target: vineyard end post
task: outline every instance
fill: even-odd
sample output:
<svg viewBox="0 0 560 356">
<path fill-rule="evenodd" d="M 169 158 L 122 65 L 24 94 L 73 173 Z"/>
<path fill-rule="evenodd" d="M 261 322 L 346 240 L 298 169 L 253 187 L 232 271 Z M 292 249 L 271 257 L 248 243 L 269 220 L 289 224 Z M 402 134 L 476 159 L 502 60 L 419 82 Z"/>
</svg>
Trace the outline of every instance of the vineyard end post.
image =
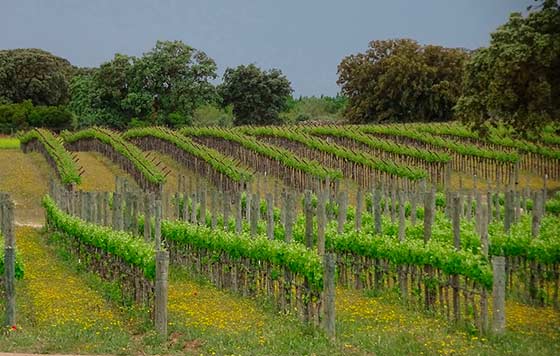
<svg viewBox="0 0 560 356">
<path fill-rule="evenodd" d="M 169 252 L 164 250 L 158 250 L 156 253 L 156 269 L 155 292 L 155 306 L 154 310 L 155 318 L 155 328 L 159 335 L 167 337 L 167 310 L 168 288 L 168 278 L 169 256 Z"/>
<path fill-rule="evenodd" d="M 492 258 L 493 274 L 493 313 L 492 328 L 495 333 L 503 333 L 505 329 L 505 257 L 501 256 L 495 256 Z"/>
<path fill-rule="evenodd" d="M 2 232 L 4 236 L 5 250 L 4 261 L 6 305 L 6 325 L 11 326 L 16 325 L 16 305 L 15 282 L 15 250 L 14 225 L 14 206 L 8 195 L 4 195 L 2 202 Z"/>
<path fill-rule="evenodd" d="M 332 253 L 326 253 L 324 256 L 324 289 L 323 293 L 324 301 L 324 307 L 323 326 L 329 339 L 334 340 L 336 336 L 336 332 L 335 321 L 336 317 L 335 312 L 335 270 L 336 254 Z"/>
</svg>

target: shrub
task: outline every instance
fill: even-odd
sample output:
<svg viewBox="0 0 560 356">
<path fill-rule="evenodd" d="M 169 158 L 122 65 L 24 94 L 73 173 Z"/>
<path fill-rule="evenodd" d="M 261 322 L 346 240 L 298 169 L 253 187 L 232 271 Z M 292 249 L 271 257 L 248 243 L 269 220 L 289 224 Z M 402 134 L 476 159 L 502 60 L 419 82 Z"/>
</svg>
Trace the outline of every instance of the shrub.
<svg viewBox="0 0 560 356">
<path fill-rule="evenodd" d="M 12 134 L 14 131 L 25 130 L 31 127 L 40 127 L 47 128 L 58 131 L 72 127 L 73 118 L 72 114 L 63 106 L 34 106 L 29 99 L 21 103 L 0 105 L 0 133 Z"/>
</svg>

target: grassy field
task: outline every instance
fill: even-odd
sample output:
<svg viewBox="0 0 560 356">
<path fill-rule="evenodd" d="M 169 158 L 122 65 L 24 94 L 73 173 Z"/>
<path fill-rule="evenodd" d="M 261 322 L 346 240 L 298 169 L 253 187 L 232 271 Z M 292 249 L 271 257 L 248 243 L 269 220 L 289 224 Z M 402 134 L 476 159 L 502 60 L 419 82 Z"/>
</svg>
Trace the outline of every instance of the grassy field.
<svg viewBox="0 0 560 356">
<path fill-rule="evenodd" d="M 19 139 L 11 137 L 4 136 L 0 136 L 0 149 L 19 149 L 20 143 Z"/>
<path fill-rule="evenodd" d="M 57 249 L 56 240 L 50 240 L 35 229 L 24 227 L 17 229 L 17 241 L 26 265 L 26 279 L 18 283 L 19 320 L 16 331 L 7 331 L 0 338 L 0 351 L 50 353 L 130 354 L 209 355 L 421 355 L 554 355 L 560 352 L 559 326 L 560 314 L 552 309 L 532 308 L 508 301 L 508 333 L 500 337 L 484 336 L 449 327 L 446 321 L 404 308 L 390 295 L 372 297 L 360 292 L 337 289 L 337 342 L 331 343 L 319 332 L 305 326 L 289 316 L 277 314 L 267 306 L 265 301 L 253 300 L 218 290 L 204 281 L 194 279 L 183 269 L 172 268 L 169 290 L 170 335 L 167 341 L 159 339 L 149 327 L 149 320 L 146 314 L 119 304 L 115 287 L 101 281 L 94 275 L 83 270 L 76 260 Z"/>
<path fill-rule="evenodd" d="M 171 271 L 169 290 L 169 339 L 162 340 L 152 331 L 147 313 L 119 304 L 115 286 L 104 282 L 81 267 L 80 263 L 57 248 L 57 240 L 32 227 L 18 227 L 17 232 L 17 246 L 25 264 L 26 278 L 18 283 L 18 317 L 17 330 L 5 329 L 0 338 L 0 350 L 17 352 L 111 354 L 135 355 L 152 354 L 189 355 L 468 355 L 560 355 L 560 313 L 550 308 L 533 308 L 508 300 L 506 313 L 508 332 L 501 336 L 479 335 L 462 328 L 452 328 L 443 320 L 405 308 L 393 294 L 373 296 L 361 292 L 337 289 L 337 341 L 329 342 L 322 333 L 304 325 L 290 316 L 276 313 L 265 301 L 249 299 L 217 289 L 206 282 L 191 277 L 186 269 L 174 267 Z M 15 168 L 0 171 L 0 190 L 10 192 L 16 201 L 16 215 L 21 223 L 41 224 L 42 214 L 39 202 L 45 191 L 50 168 L 39 154 L 23 154 L 16 150 L 0 150 L 0 165 Z M 95 154 L 80 154 L 80 161 L 85 170 L 83 189 L 103 190 L 114 187 L 114 176 L 124 174 L 117 166 Z M 165 160 L 175 175 L 182 169 Z"/>
</svg>

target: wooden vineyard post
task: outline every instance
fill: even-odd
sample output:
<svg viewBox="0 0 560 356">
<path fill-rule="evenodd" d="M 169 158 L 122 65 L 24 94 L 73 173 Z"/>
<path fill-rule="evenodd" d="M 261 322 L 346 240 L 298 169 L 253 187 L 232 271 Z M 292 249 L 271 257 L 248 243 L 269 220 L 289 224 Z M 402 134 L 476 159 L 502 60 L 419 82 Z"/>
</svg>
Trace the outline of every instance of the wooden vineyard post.
<svg viewBox="0 0 560 356">
<path fill-rule="evenodd" d="M 228 191 L 225 191 L 222 196 L 223 217 L 223 226 L 224 230 L 228 231 L 229 229 L 229 218 L 231 201 L 230 200 L 230 196 Z M 247 194 L 248 196 L 251 194 Z M 249 209 L 249 207 L 246 208 Z"/>
<path fill-rule="evenodd" d="M 457 251 L 461 249 L 460 234 L 460 223 L 461 211 L 460 198 L 456 193 L 452 199 L 452 222 L 454 242 L 454 246 Z"/>
<path fill-rule="evenodd" d="M 338 195 L 338 234 L 342 234 L 344 231 L 344 225 L 346 221 L 347 215 L 347 203 L 348 197 L 347 192 L 343 191 L 340 191 Z"/>
<path fill-rule="evenodd" d="M 312 193 L 309 189 L 305 191 L 304 200 L 305 226 L 305 243 L 307 248 L 313 248 L 313 216 Z"/>
<path fill-rule="evenodd" d="M 162 211 L 162 207 L 161 192 L 158 192 L 160 193 L 156 195 L 154 203 L 154 219 L 155 217 L 154 237 L 155 247 L 156 251 L 159 251 L 161 247 L 162 242 L 161 239 L 161 231 Z"/>
<path fill-rule="evenodd" d="M 400 243 L 403 243 L 405 240 L 405 228 L 406 226 L 404 204 L 404 191 L 397 191 L 392 197 L 396 197 L 397 203 L 392 205 L 396 211 L 396 204 L 398 204 L 399 215 L 398 216 L 398 238 Z M 401 297 L 404 302 L 407 302 L 408 298 L 407 276 L 406 272 L 407 268 L 404 264 L 398 267 L 399 282 L 401 293 Z"/>
<path fill-rule="evenodd" d="M 102 210 L 101 212 L 102 206 L 101 201 L 99 197 L 101 196 L 101 192 L 92 192 L 93 213 L 92 221 L 94 224 L 101 225 L 101 220 Z"/>
<path fill-rule="evenodd" d="M 514 204 L 514 216 L 513 220 L 516 224 L 519 220 L 520 216 L 520 212 L 521 206 L 520 207 L 521 202 L 521 198 L 520 193 L 518 189 L 517 188 L 514 192 L 514 200 L 513 198 Z"/>
<path fill-rule="evenodd" d="M 481 248 L 483 256 L 487 259 L 489 252 L 488 225 L 488 218 L 489 214 L 488 205 L 482 203 L 481 210 L 482 221 L 481 236 L 480 234 L 481 242 Z M 480 321 L 479 330 L 483 333 L 487 332 L 488 328 L 488 307 L 487 292 L 484 286 L 481 288 L 480 307 Z M 490 200 L 487 201 L 490 203 Z"/>
<path fill-rule="evenodd" d="M 531 231 L 532 233 L 532 237 L 535 238 L 539 235 L 540 229 L 541 220 L 544 208 L 544 191 L 535 191 L 533 200 L 532 217 L 532 227 Z"/>
<path fill-rule="evenodd" d="M 82 191 L 81 194 L 81 206 L 82 204 L 81 218 L 86 221 L 88 221 L 89 217 L 89 193 L 85 191 Z"/>
<path fill-rule="evenodd" d="M 199 224 L 203 226 L 206 226 L 206 199 L 207 193 L 205 188 L 202 188 L 201 192 L 200 193 L 200 213 Z"/>
<path fill-rule="evenodd" d="M 487 197 L 487 208 L 486 225 L 484 226 L 489 227 L 487 226 L 491 223 L 493 214 L 493 204 L 492 193 L 490 189 L 489 189 L 486 195 Z"/>
<path fill-rule="evenodd" d="M 130 230 L 131 221 L 132 213 L 132 195 L 133 193 L 129 191 L 125 191 L 124 193 L 123 191 L 124 203 L 124 213 L 123 226 L 123 230 L 128 231 Z"/>
<path fill-rule="evenodd" d="M 163 186 L 160 185 L 155 197 L 155 210 L 154 208 L 155 222 L 154 234 L 155 236 L 156 264 L 154 314 L 155 327 L 157 332 L 161 336 L 167 337 L 167 310 L 168 288 L 168 278 L 169 252 L 162 249 L 161 229 L 162 213 L 162 196 Z"/>
<path fill-rule="evenodd" d="M 521 187 L 520 190 L 520 203 L 519 201 L 520 217 L 522 213 L 527 213 L 527 188 L 525 187 Z"/>
<path fill-rule="evenodd" d="M 174 195 L 175 211 L 175 215 L 176 219 L 180 219 L 181 215 L 180 205 L 181 197 L 181 193 L 183 182 L 183 177 L 184 176 L 180 175 L 176 178 L 178 178 L 177 190 Z"/>
<path fill-rule="evenodd" d="M 355 229 L 356 231 L 360 231 L 362 226 L 362 220 L 363 200 L 363 194 L 361 186 L 358 186 L 358 190 L 356 196 L 356 203 L 355 224 Z"/>
<path fill-rule="evenodd" d="M 323 326 L 329 339 L 334 340 L 336 336 L 336 329 L 335 322 L 336 318 L 335 309 L 335 269 L 336 255 L 332 253 L 328 253 L 323 256 L 324 266 L 324 279 L 323 283 L 324 287 L 323 296 L 324 311 L 323 322 Z"/>
<path fill-rule="evenodd" d="M 373 208 L 374 218 L 375 230 L 376 234 L 381 234 L 382 230 L 381 219 L 381 193 L 379 188 L 375 188 L 374 190 L 373 197 Z"/>
<path fill-rule="evenodd" d="M 258 223 L 260 216 L 260 197 L 258 192 L 257 191 L 254 195 L 252 200 L 250 228 L 250 233 L 252 237 L 256 237 L 258 233 Z M 228 203 L 229 205 L 229 200 Z"/>
<path fill-rule="evenodd" d="M 326 211 L 327 195 L 328 194 L 326 191 L 318 192 L 317 217 L 317 224 L 318 228 L 317 233 L 317 250 L 319 255 L 324 255 L 325 251 L 325 232 L 327 221 Z"/>
<path fill-rule="evenodd" d="M 251 200 L 252 194 L 249 189 L 246 191 L 245 210 L 245 217 L 247 221 L 248 224 L 250 224 L 251 220 L 251 213 L 252 207 Z"/>
<path fill-rule="evenodd" d="M 464 207 L 465 209 L 465 199 L 463 189 L 460 189 L 457 194 L 458 194 L 459 198 L 460 213 L 460 217 L 463 218 L 464 218 L 465 214 Z"/>
<path fill-rule="evenodd" d="M 138 217 L 140 205 L 141 200 L 140 202 L 141 197 L 138 192 L 134 192 L 131 196 L 132 200 L 132 220 L 131 231 L 134 235 L 138 236 L 139 235 L 138 224 Z"/>
<path fill-rule="evenodd" d="M 423 195 L 424 201 L 424 229 L 423 231 L 424 243 L 427 244 L 431 238 L 432 232 L 433 217 L 435 213 L 435 203 L 434 205 L 435 197 L 435 193 L 434 189 L 430 188 L 425 191 Z M 428 311 L 432 306 L 432 292 L 429 288 L 425 288 L 424 296 L 425 300 L 425 306 Z M 425 273 L 430 279 L 433 275 L 432 266 L 426 265 L 424 268 Z"/>
<path fill-rule="evenodd" d="M 273 194 L 269 192 L 266 194 L 267 216 L 267 235 L 269 240 L 273 240 L 274 238 L 274 209 Z"/>
<path fill-rule="evenodd" d="M 540 230 L 541 220 L 544 207 L 543 197 L 545 192 L 537 190 L 534 194 L 533 201 L 532 218 L 531 233 L 533 240 L 539 236 Z M 532 300 L 535 301 L 537 298 L 538 291 L 537 284 L 537 276 L 539 272 L 538 270 L 539 268 L 535 261 L 530 261 L 529 266 L 530 270 L 529 281 L 529 293 Z"/>
<path fill-rule="evenodd" d="M 471 192 L 469 190 L 468 192 L 466 207 L 466 219 L 470 221 L 472 220 L 472 205 L 473 201 Z M 476 192 L 475 193 L 476 195 Z"/>
<path fill-rule="evenodd" d="M 280 225 L 285 226 L 286 217 L 287 201 L 287 194 L 288 194 L 287 190 L 283 189 L 279 197 L 280 200 L 275 200 L 277 201 L 280 208 Z"/>
<path fill-rule="evenodd" d="M 236 195 L 235 207 L 236 211 L 236 229 L 235 227 L 236 234 L 241 234 L 242 230 L 243 219 L 242 212 L 242 193 L 240 190 Z"/>
<path fill-rule="evenodd" d="M 390 214 L 389 201 L 389 197 L 388 188 L 384 187 L 382 187 L 382 194 L 384 201 L 384 205 L 383 212 L 385 215 L 389 215 Z"/>
<path fill-rule="evenodd" d="M 94 192 L 87 192 L 88 201 L 87 206 L 88 213 L 87 220 L 88 222 L 93 223 L 95 222 L 95 212 L 96 208 L 95 203 Z"/>
<path fill-rule="evenodd" d="M 394 223 L 395 223 L 396 217 L 396 196 L 397 194 L 395 188 L 393 187 L 391 191 L 391 201 L 390 214 L 391 222 Z"/>
<path fill-rule="evenodd" d="M 211 229 L 213 230 L 216 228 L 217 224 L 217 215 L 218 209 L 217 205 L 218 199 L 218 193 L 216 190 L 212 190 L 211 195 Z"/>
<path fill-rule="evenodd" d="M 428 189 L 424 194 L 424 242 L 427 243 L 431 239 L 432 229 L 432 224 L 434 212 L 434 204 L 435 194 L 433 189 Z"/>
<path fill-rule="evenodd" d="M 287 190 L 285 197 L 286 200 L 284 205 L 285 209 L 285 223 L 284 221 L 285 227 L 285 242 L 290 243 L 293 238 L 293 211 L 295 207 L 295 194 Z"/>
<path fill-rule="evenodd" d="M 417 217 L 417 202 L 418 192 L 413 191 L 410 195 L 411 197 L 411 211 L 410 213 L 411 223 L 414 227 L 416 225 Z"/>
<path fill-rule="evenodd" d="M 103 201 L 103 197 L 104 193 L 102 192 L 97 192 L 96 195 L 97 213 L 97 217 L 96 224 L 101 225 L 105 224 L 104 223 L 103 218 L 104 220 L 104 214 L 105 206 Z M 72 192 L 70 192 L 70 202 L 72 196 Z"/>
<path fill-rule="evenodd" d="M 548 191 L 548 174 L 545 174 L 543 180 L 543 201 L 546 203 Z"/>
<path fill-rule="evenodd" d="M 148 192 L 146 192 L 144 198 L 145 199 L 144 206 L 144 240 L 148 243 L 151 239 L 151 226 L 152 204 L 152 195 Z"/>
<path fill-rule="evenodd" d="M 444 190 L 447 190 L 451 184 L 452 170 L 452 162 L 448 162 L 445 166 L 445 175 Z"/>
<path fill-rule="evenodd" d="M 169 252 L 164 250 L 156 250 L 156 268 L 155 291 L 155 306 L 154 310 L 155 318 L 155 326 L 156 330 L 160 336 L 167 337 L 167 310 L 168 288 L 168 276 L 169 256 Z"/>
<path fill-rule="evenodd" d="M 505 210 L 504 225 L 504 229 L 507 234 L 510 230 L 511 226 L 513 222 L 513 191 L 509 189 L 506 191 L 505 198 Z"/>
<path fill-rule="evenodd" d="M 189 196 L 190 196 L 187 190 L 185 189 L 183 193 L 183 209 L 182 214 L 183 212 L 182 219 L 183 221 L 188 222 L 190 217 L 190 212 L 189 207 L 190 201 Z"/>
<path fill-rule="evenodd" d="M 191 213 L 190 222 L 194 224 L 198 223 L 197 222 L 197 211 L 198 207 L 197 200 L 197 194 L 194 192 L 192 192 L 191 195 Z"/>
<path fill-rule="evenodd" d="M 445 193 L 445 201 L 444 212 L 446 216 L 450 219 L 451 219 L 451 210 L 452 199 L 451 192 L 448 190 L 446 190 Z"/>
<path fill-rule="evenodd" d="M 460 210 L 461 208 L 459 202 L 460 199 L 458 195 L 454 194 L 452 198 L 452 208 L 451 212 L 452 214 L 452 218 L 453 234 L 454 246 L 457 251 L 461 249 L 460 240 Z M 452 275 L 452 293 L 453 303 L 454 321 L 457 322 L 460 320 L 460 300 L 459 279 L 459 275 Z"/>
<path fill-rule="evenodd" d="M 481 228 L 480 232 L 481 244 L 481 250 L 482 254 L 486 257 L 488 257 L 489 251 L 488 225 L 488 216 L 489 212 L 487 204 L 481 204 L 480 211 L 481 209 Z"/>
<path fill-rule="evenodd" d="M 503 333 L 505 329 L 505 257 L 501 256 L 495 256 L 492 258 L 493 274 L 493 313 L 492 328 L 495 333 Z"/>
<path fill-rule="evenodd" d="M 481 220 L 481 211 L 480 207 L 481 205 L 482 199 L 480 191 L 476 190 L 474 191 L 475 197 L 475 202 L 476 206 L 475 215 L 475 220 L 476 230 L 480 235 L 482 223 Z"/>
<path fill-rule="evenodd" d="M 123 218 L 122 207 L 122 194 L 120 193 L 114 192 L 113 195 L 113 229 L 118 231 L 122 230 L 122 222 Z M 84 207 L 87 209 L 87 203 Z"/>
<path fill-rule="evenodd" d="M 1 223 L 2 227 L 2 234 L 4 237 L 4 278 L 6 301 L 6 313 L 5 326 L 12 326 L 16 325 L 16 303 L 15 280 L 15 248 L 14 225 L 14 205 L 8 194 L 3 193 L 0 199 L 0 205 L 2 219 Z"/>
<path fill-rule="evenodd" d="M 404 193 L 403 191 L 399 191 L 398 195 L 399 215 L 399 217 L 398 238 L 400 242 L 404 242 L 405 239 L 406 227 L 405 212 Z"/>
</svg>

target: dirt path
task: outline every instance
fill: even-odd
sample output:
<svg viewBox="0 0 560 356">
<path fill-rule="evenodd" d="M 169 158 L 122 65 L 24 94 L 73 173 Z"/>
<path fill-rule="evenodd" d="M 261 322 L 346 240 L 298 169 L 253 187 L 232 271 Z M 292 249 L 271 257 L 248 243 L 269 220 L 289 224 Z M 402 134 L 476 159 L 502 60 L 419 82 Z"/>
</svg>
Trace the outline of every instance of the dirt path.
<svg viewBox="0 0 560 356">
<path fill-rule="evenodd" d="M 47 193 L 49 177 L 53 174 L 47 162 L 40 154 L 35 152 L 26 154 L 22 153 L 19 149 L 6 149 L 0 151 L 0 187 L 0 191 L 8 192 L 15 203 L 15 216 L 16 224 L 25 224 L 42 225 L 44 220 L 43 213 L 41 206 L 41 197 Z"/>
<path fill-rule="evenodd" d="M 84 173 L 82 176 L 82 182 L 77 188 L 88 191 L 113 191 L 115 188 L 115 176 L 127 177 L 128 175 L 116 165 L 100 154 L 95 152 L 77 152 L 79 163 L 84 169 Z"/>
</svg>

